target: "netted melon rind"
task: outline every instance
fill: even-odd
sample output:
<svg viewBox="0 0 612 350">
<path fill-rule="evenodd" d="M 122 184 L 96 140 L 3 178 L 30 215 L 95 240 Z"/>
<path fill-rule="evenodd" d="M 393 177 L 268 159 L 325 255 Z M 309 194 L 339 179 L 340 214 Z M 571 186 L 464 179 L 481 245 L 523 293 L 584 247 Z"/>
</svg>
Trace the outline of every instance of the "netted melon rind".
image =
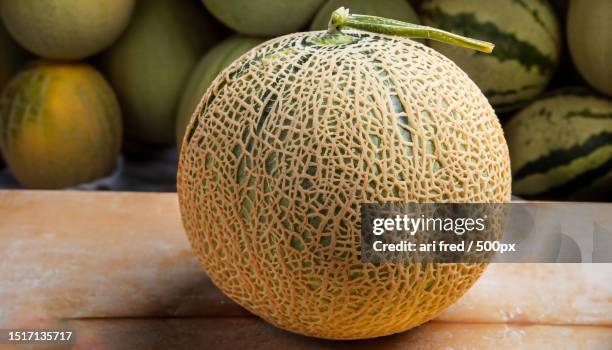
<svg viewBox="0 0 612 350">
<path fill-rule="evenodd" d="M 455 62 L 475 81 L 498 112 L 507 112 L 519 109 L 527 104 L 546 89 L 556 70 L 560 60 L 562 37 L 559 24 L 554 12 L 547 1 L 533 0 L 493 0 L 487 1 L 459 0 L 429 0 L 422 3 L 420 14 L 424 24 L 459 34 L 495 43 L 496 47 L 491 54 L 474 53 L 463 48 L 431 41 L 430 46 Z"/>
<path fill-rule="evenodd" d="M 277 326 L 301 334 L 334 339 L 370 338 L 399 332 L 428 321 L 460 297 L 477 280 L 485 265 L 450 264 L 397 266 L 362 264 L 359 260 L 359 202 L 508 202 L 510 195 L 510 169 L 508 151 L 499 122 L 485 97 L 463 71 L 440 54 L 412 40 L 350 31 L 357 41 L 342 45 L 313 45 L 312 40 L 325 32 L 298 33 L 274 39 L 247 53 L 222 72 L 207 91 L 188 129 L 182 148 L 178 179 L 178 190 L 184 226 L 198 258 L 213 281 L 236 302 Z"/>
</svg>

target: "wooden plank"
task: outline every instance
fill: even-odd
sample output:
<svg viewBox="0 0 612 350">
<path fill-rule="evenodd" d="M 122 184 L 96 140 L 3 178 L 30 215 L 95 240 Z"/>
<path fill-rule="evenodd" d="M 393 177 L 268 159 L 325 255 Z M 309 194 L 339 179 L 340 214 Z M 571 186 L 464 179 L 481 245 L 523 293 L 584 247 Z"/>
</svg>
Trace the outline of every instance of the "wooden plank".
<svg viewBox="0 0 612 350">
<path fill-rule="evenodd" d="M 612 325 L 612 264 L 491 264 L 481 278 L 467 294 L 438 317 L 441 320 L 459 322 L 502 322 L 598 325 Z"/>
<path fill-rule="evenodd" d="M 0 283 L 0 325 L 11 320 L 45 317 L 116 317 L 243 315 L 247 312 L 230 301 L 214 287 L 193 256 L 180 222 L 176 194 L 116 193 L 57 192 L 39 191 L 0 191 L 0 275 L 3 279 Z"/>
<path fill-rule="evenodd" d="M 176 194 L 110 193 L 35 191 L 0 191 L 0 301 L 0 326 L 36 318 L 130 317 L 243 316 L 249 314 L 225 297 L 212 283 L 199 266 L 192 254 L 180 222 Z M 521 322 L 594 325 L 612 325 L 612 264 L 498 264 L 491 266 L 464 298 L 441 315 L 440 320 L 458 322 Z"/>
</svg>

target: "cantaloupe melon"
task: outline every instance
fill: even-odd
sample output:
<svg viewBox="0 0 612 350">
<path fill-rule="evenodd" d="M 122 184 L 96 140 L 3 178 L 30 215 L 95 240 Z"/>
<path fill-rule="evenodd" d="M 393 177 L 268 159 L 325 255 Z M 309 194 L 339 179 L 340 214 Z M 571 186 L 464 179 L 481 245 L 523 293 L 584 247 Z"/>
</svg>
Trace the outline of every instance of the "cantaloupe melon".
<svg viewBox="0 0 612 350">
<path fill-rule="evenodd" d="M 177 143 L 179 147 L 182 142 L 186 127 L 203 95 L 210 84 L 221 70 L 230 64 L 241 55 L 250 49 L 263 42 L 266 39 L 242 36 L 235 36 L 225 40 L 218 44 L 205 54 L 193 70 L 183 91 L 179 104 L 177 116 Z"/>
<path fill-rule="evenodd" d="M 535 102 L 513 117 L 506 126 L 506 130 L 512 163 L 513 183 L 513 193 L 527 198 L 556 199 L 609 200 L 612 193 L 612 101 L 581 91 L 560 91 Z"/>
<path fill-rule="evenodd" d="M 431 46 L 458 64 L 479 86 L 497 111 L 504 112 L 516 109 L 525 105 L 544 90 L 553 76 L 560 59 L 561 36 L 558 22 L 548 2 L 539 0 L 491 0 L 485 1 L 463 0 L 432 0 L 423 2 L 421 9 L 421 18 L 423 23 L 461 34 L 496 43 L 496 48 L 492 55 L 485 55 L 461 48 L 451 47 L 432 42 Z"/>
<path fill-rule="evenodd" d="M 122 131 L 120 109 L 114 92 L 101 74 L 88 64 L 37 62 L 17 74 L 6 87 L 0 99 L 0 149 L 12 173 L 20 183 L 29 188 L 64 188 L 91 181 L 107 175 L 114 169 L 120 147 Z"/>
<path fill-rule="evenodd" d="M 0 1 L 0 9 L 3 20 L 9 30 L 19 43 L 29 50 L 40 56 L 53 59 L 80 59 L 97 53 L 108 47 L 118 38 L 129 22 L 134 6 L 135 0 L 55 0 L 13 1 Z"/>
<path fill-rule="evenodd" d="M 581 75 L 591 85 L 598 90 L 612 97 L 612 1 L 606 0 L 572 0 L 568 15 L 568 40 L 572 58 Z"/>
<path fill-rule="evenodd" d="M 132 140 L 152 144 L 171 144 L 175 141 L 176 115 L 179 99 L 190 72 L 206 49 L 213 45 L 219 35 L 217 26 L 200 3 L 189 0 L 172 1 L 160 0 L 147 0 L 138 2 L 131 22 L 123 36 L 106 52 L 102 59 L 102 65 L 118 95 L 123 109 L 127 136 Z"/>
<path fill-rule="evenodd" d="M 219 20 L 232 29 L 240 33 L 256 36 L 274 36 L 294 32 L 307 25 L 309 21 L 318 9 L 324 0 L 293 0 L 289 1 L 283 0 L 202 0 L 207 9 Z"/>
<path fill-rule="evenodd" d="M 508 151 L 499 121 L 484 95 L 462 70 L 442 55 L 415 41 L 394 35 L 376 34 L 371 31 L 422 37 L 432 35 L 486 50 L 486 45 L 395 21 L 390 27 L 367 16 L 356 17 L 341 9 L 334 12 L 332 30 L 291 34 L 267 42 L 248 52 L 219 74 L 206 93 L 188 127 L 181 151 L 178 178 L 178 191 L 183 223 L 195 253 L 214 283 L 236 302 L 280 328 L 307 335 L 335 339 L 369 338 L 396 333 L 428 321 L 460 297 L 476 281 L 485 266 L 479 264 L 375 265 L 360 261 L 360 202 L 505 202 L 510 200 L 510 169 Z M 370 32 L 344 29 L 348 27 L 367 28 Z"/>
<path fill-rule="evenodd" d="M 352 12 L 363 14 L 389 18 L 412 23 L 419 23 L 418 17 L 411 5 L 405 0 L 378 0 L 374 1 L 368 0 L 327 0 L 317 13 L 314 18 L 310 26 L 310 30 L 322 30 L 327 29 L 330 16 L 334 10 L 340 7 L 345 7 L 350 8 Z"/>
</svg>

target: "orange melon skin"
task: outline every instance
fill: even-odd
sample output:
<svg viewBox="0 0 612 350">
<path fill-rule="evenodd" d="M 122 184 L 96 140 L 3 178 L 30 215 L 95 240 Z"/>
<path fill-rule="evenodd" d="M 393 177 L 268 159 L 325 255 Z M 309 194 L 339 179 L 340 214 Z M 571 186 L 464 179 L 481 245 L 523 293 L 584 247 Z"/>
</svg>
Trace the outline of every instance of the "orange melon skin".
<svg viewBox="0 0 612 350">
<path fill-rule="evenodd" d="M 318 41 L 326 32 L 298 33 L 270 40 L 242 56 L 217 76 L 204 96 L 189 125 L 182 143 L 177 186 L 183 223 L 195 254 L 214 283 L 233 300 L 277 327 L 305 335 L 333 339 L 357 339 L 378 337 L 404 331 L 432 319 L 463 295 L 481 275 L 485 264 L 382 264 L 378 266 L 360 261 L 360 204 L 404 202 L 499 203 L 510 201 L 510 167 L 508 150 L 499 121 L 484 95 L 465 73 L 444 56 L 413 40 L 348 30 L 355 40 L 347 45 Z"/>
<path fill-rule="evenodd" d="M 23 186 L 30 188 L 52 189 L 69 187 L 92 181 L 110 174 L 114 168 L 120 148 L 122 133 L 121 115 L 116 96 L 102 75 L 88 64 L 73 63 L 37 62 L 18 73 L 9 83 L 0 98 L 0 149 L 12 173 Z"/>
</svg>

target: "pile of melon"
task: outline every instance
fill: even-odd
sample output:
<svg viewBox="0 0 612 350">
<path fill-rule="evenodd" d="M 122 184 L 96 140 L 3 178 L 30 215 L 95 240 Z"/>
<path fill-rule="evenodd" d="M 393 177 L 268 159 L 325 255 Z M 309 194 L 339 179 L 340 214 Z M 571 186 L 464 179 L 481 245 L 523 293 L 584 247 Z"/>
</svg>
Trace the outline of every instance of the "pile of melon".
<svg viewBox="0 0 612 350">
<path fill-rule="evenodd" d="M 0 168 L 6 159 L 10 173 L 24 186 L 46 188 L 71 187 L 107 176 L 114 172 L 121 153 L 137 158 L 132 149 L 150 149 L 152 153 L 169 146 L 181 147 L 187 127 L 206 91 L 220 72 L 241 56 L 271 38 L 302 31 L 327 29 L 331 13 L 338 7 L 348 7 L 351 12 L 428 25 L 457 34 L 495 43 L 495 50 L 488 54 L 429 40 L 412 38 L 439 52 L 459 66 L 482 91 L 505 128 L 510 147 L 515 181 L 513 194 L 531 199 L 590 200 L 608 200 L 609 193 L 582 189 L 597 181 L 597 189 L 609 187 L 609 135 L 604 132 L 609 126 L 609 117 L 589 118 L 589 134 L 605 133 L 599 140 L 604 143 L 588 148 L 583 137 L 570 137 L 551 120 L 545 120 L 549 138 L 567 140 L 561 145 L 546 147 L 529 147 L 516 140 L 541 139 L 535 128 L 514 128 L 509 120 L 525 118 L 521 112 L 559 88 L 581 87 L 589 90 L 581 92 L 606 102 L 612 94 L 612 69 L 609 59 L 612 48 L 611 4 L 604 0 L 495 0 L 479 2 L 468 0 L 300 0 L 293 1 L 246 0 L 150 0 L 76 1 L 72 0 L 4 1 L 0 2 L 0 91 L 7 89 L 0 100 L 3 113 L 0 119 Z M 36 96 L 19 79 L 18 73 L 37 69 L 41 77 L 49 72 L 39 67 L 59 64 L 78 72 L 84 63 L 100 73 L 105 85 L 95 86 L 87 78 L 81 81 L 84 87 L 102 91 L 109 87 L 120 108 L 100 107 L 95 100 L 81 101 L 79 111 L 47 111 L 54 97 L 45 90 L 43 96 Z M 12 120 L 21 120 L 15 105 L 46 115 L 58 114 L 52 120 L 66 118 L 76 125 L 66 123 L 57 131 L 32 116 L 46 136 L 33 136 L 25 124 L 7 124 Z M 583 110 L 587 116 L 593 111 L 574 100 L 571 91 L 565 100 L 576 102 L 551 106 L 554 113 L 565 114 Z M 521 181 L 522 158 L 529 159 L 537 173 L 537 181 Z M 60 88 L 67 101 L 78 98 L 70 95 L 82 87 L 73 85 Z M 114 129 L 104 131 L 94 124 L 95 114 Z M 34 143 L 44 144 L 45 152 L 32 148 L 21 154 L 19 148 Z M 82 130 L 89 130 L 98 142 L 82 143 Z M 572 190 L 567 188 L 594 173 L 598 177 Z M 603 153 L 597 162 L 584 159 L 592 152 Z M 62 181 L 52 179 L 48 174 L 64 173 Z M 70 69 L 65 69 L 61 78 L 76 84 L 67 75 Z M 59 152 L 65 146 L 73 150 L 70 154 Z M 25 170 L 19 162 L 31 164 Z M 32 182 L 34 177 L 41 177 L 42 181 Z M 569 148 L 583 150 L 570 153 Z"/>
<path fill-rule="evenodd" d="M 498 113 L 504 124 L 512 161 L 513 194 L 529 199 L 582 200 L 612 200 L 612 107 L 610 99 L 612 93 L 612 2 L 605 0 L 553 0 L 549 1 L 531 0 L 518 1 L 500 0 L 481 2 L 466 0 L 428 0 L 421 3 L 420 12 L 422 23 L 496 43 L 496 50 L 489 56 L 434 43 L 430 45 L 456 62 L 478 84 Z"/>
<path fill-rule="evenodd" d="M 100 179 L 116 173 L 119 158 L 134 144 L 151 149 L 179 146 L 177 186 L 183 222 L 194 251 L 212 280 L 233 300 L 274 325 L 300 334 L 333 339 L 371 338 L 404 331 L 432 319 L 466 292 L 485 269 L 485 264 L 373 265 L 360 261 L 359 204 L 369 202 L 508 203 L 511 193 L 528 199 L 611 200 L 612 171 L 612 2 L 608 0 L 487 0 L 283 0 L 48 0 L 26 1 L 0 0 L 0 151 L 10 173 L 27 188 L 68 188 Z"/>
</svg>

